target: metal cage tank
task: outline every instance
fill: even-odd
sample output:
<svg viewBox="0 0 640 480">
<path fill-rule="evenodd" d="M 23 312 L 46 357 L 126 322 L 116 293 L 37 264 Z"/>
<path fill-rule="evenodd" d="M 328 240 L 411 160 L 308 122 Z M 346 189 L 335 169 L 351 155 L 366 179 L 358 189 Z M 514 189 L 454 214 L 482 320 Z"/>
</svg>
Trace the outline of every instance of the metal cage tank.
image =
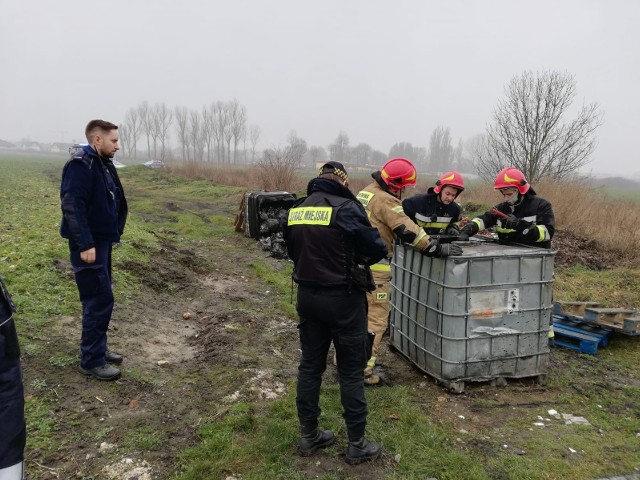
<svg viewBox="0 0 640 480">
<path fill-rule="evenodd" d="M 532 247 L 503 245 L 486 241 L 462 242 L 463 254 L 457 257 L 435 258 L 425 256 L 411 247 L 397 246 L 392 263 L 392 283 L 390 337 L 392 346 L 419 368 L 453 391 L 462 393 L 468 381 L 495 381 L 503 384 L 507 378 L 537 377 L 539 383 L 545 383 L 549 355 L 548 334 L 552 305 L 553 270 L 555 251 Z"/>
</svg>

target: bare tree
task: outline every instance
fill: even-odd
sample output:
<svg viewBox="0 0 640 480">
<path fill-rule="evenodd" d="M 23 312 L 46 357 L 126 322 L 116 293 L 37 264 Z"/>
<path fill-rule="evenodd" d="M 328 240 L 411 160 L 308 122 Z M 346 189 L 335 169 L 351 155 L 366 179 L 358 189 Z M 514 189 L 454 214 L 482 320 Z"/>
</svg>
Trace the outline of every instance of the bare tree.
<svg viewBox="0 0 640 480">
<path fill-rule="evenodd" d="M 121 124 L 118 129 L 121 148 L 121 153 L 123 158 L 128 158 L 127 152 L 131 152 L 131 129 L 125 124 Z"/>
<path fill-rule="evenodd" d="M 521 169 L 529 181 L 534 182 L 545 176 L 562 179 L 588 163 L 596 145 L 595 131 L 603 123 L 603 115 L 597 103 L 583 105 L 578 111 L 576 118 L 565 123 L 563 119 L 573 102 L 576 94 L 576 83 L 574 75 L 553 71 L 545 71 L 538 73 L 527 71 L 513 78 L 505 87 L 505 96 L 499 103 L 493 114 L 493 123 L 487 126 L 487 142 L 485 148 L 481 148 L 475 158 L 478 173 L 486 179 L 493 179 L 500 169 L 511 166 Z"/>
<path fill-rule="evenodd" d="M 125 118 L 125 123 L 129 131 L 130 136 L 129 155 L 132 151 L 133 160 L 137 158 L 137 144 L 141 131 L 141 124 L 137 109 L 131 108 L 127 111 Z"/>
<path fill-rule="evenodd" d="M 213 103 L 208 107 L 203 107 L 202 112 L 203 122 L 202 127 L 202 131 L 204 143 L 206 147 L 207 153 L 207 162 L 211 162 L 213 156 L 214 132 L 216 120 L 215 119 L 215 107 Z"/>
<path fill-rule="evenodd" d="M 234 148 L 233 162 L 237 164 L 237 159 L 238 145 L 242 138 L 246 130 L 247 114 L 246 108 L 235 99 L 229 103 L 228 107 L 229 109 L 230 131 L 230 135 L 233 140 Z"/>
<path fill-rule="evenodd" d="M 385 153 L 378 150 L 374 150 L 371 154 L 371 165 L 377 166 L 381 166 L 386 162 L 388 158 L 386 154 Z"/>
<path fill-rule="evenodd" d="M 329 145 L 329 151 L 330 157 L 332 161 L 336 161 L 344 163 L 348 157 L 349 153 L 349 139 L 348 135 L 344 132 L 340 131 L 336 139 L 333 143 Z"/>
<path fill-rule="evenodd" d="M 138 115 L 140 119 L 141 131 L 145 134 L 147 143 L 147 156 L 151 159 L 151 139 L 153 132 L 153 123 L 151 110 L 147 101 L 144 101 L 139 105 L 138 110 Z"/>
<path fill-rule="evenodd" d="M 304 162 L 315 168 L 319 163 L 327 162 L 328 156 L 326 150 L 321 146 L 311 146 L 308 150 L 303 161 Z"/>
<path fill-rule="evenodd" d="M 433 132 L 430 138 L 428 158 L 429 166 L 436 174 L 444 172 L 451 168 L 453 160 L 453 147 L 451 141 L 451 136 L 448 128 L 438 126 Z"/>
<path fill-rule="evenodd" d="M 178 137 L 178 139 L 182 149 L 182 156 L 183 160 L 188 160 L 189 152 L 189 120 L 188 122 L 189 114 L 187 107 L 175 107 L 174 111 L 174 115 L 176 120 L 176 126 Z"/>
<path fill-rule="evenodd" d="M 203 159 L 204 143 L 202 132 L 202 120 L 199 112 L 194 110 L 190 112 L 189 121 L 189 137 L 191 146 L 193 149 L 193 160 L 200 161 Z"/>
<path fill-rule="evenodd" d="M 371 154 L 373 150 L 369 144 L 365 143 L 361 143 L 352 149 L 351 153 L 351 157 L 353 162 L 359 165 L 366 165 L 370 163 L 371 158 Z"/>
<path fill-rule="evenodd" d="M 261 178 L 263 183 L 262 188 L 267 191 L 280 190 L 292 190 L 295 183 L 296 173 L 300 165 L 300 161 L 301 157 L 295 147 L 288 145 L 284 147 L 276 147 L 265 150 L 261 159 L 258 164 L 261 174 Z"/>
<path fill-rule="evenodd" d="M 154 113 L 154 130 L 156 135 L 154 141 L 154 155 L 155 153 L 155 139 L 159 140 L 160 144 L 160 158 L 165 161 L 166 153 L 166 145 L 169 139 L 168 134 L 173 118 L 172 110 L 167 107 L 165 103 L 160 103 L 155 106 Z"/>
<path fill-rule="evenodd" d="M 260 138 L 261 130 L 259 125 L 252 125 L 249 129 L 249 136 L 251 144 L 252 157 L 252 162 L 255 162 L 256 154 L 256 146 Z"/>
</svg>

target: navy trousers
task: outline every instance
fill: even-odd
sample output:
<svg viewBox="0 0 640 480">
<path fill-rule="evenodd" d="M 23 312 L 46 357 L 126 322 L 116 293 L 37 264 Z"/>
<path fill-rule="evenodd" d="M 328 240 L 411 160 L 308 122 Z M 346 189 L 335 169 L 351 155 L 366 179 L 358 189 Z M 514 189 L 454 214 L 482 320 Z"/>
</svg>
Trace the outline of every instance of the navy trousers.
<svg viewBox="0 0 640 480">
<path fill-rule="evenodd" d="M 320 414 L 319 399 L 322 377 L 327 365 L 327 355 L 332 340 L 336 351 L 343 415 L 350 440 L 357 440 L 364 435 L 368 410 L 364 389 L 364 369 L 368 360 L 367 307 L 366 294 L 361 291 L 350 292 L 340 289 L 317 289 L 299 286 L 297 298 L 297 310 L 300 318 L 299 331 L 302 355 L 298 371 L 297 396 L 296 403 L 300 424 L 303 428 L 312 429 L 317 427 Z"/>
<path fill-rule="evenodd" d="M 79 365 L 84 369 L 91 369 L 106 364 L 105 356 L 107 345 L 107 333 L 114 304 L 114 299 L 111 282 L 111 260 L 112 246 L 111 242 L 96 242 L 96 262 L 92 264 L 84 263 L 80 258 L 80 253 L 71 249 L 71 261 L 74 268 L 75 278 L 82 306 L 81 360 Z"/>
<path fill-rule="evenodd" d="M 24 412 L 24 398 L 21 367 L 20 365 L 18 341 L 14 322 L 11 320 L 0 327 L 0 469 L 11 467 L 23 461 L 26 438 L 26 426 Z"/>
</svg>

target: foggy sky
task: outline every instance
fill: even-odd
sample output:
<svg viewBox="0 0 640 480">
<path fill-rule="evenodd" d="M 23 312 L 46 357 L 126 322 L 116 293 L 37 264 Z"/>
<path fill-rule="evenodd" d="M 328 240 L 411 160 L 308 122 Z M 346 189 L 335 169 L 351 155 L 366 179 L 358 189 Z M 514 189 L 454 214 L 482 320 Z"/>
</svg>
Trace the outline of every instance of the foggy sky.
<svg viewBox="0 0 640 480">
<path fill-rule="evenodd" d="M 341 130 L 348 133 L 352 147 L 363 141 L 386 153 L 395 142 L 405 141 L 427 147 L 432 130 L 440 125 L 449 128 L 454 142 L 483 132 L 508 80 L 526 70 L 559 70 L 574 74 L 577 81 L 576 110 L 582 102 L 601 104 L 605 122 L 598 132 L 598 147 L 588 168 L 595 172 L 640 171 L 636 137 L 640 126 L 639 0 L 485 0 L 481 1 L 379 0 L 208 0 L 111 0 L 103 3 L 78 0 L 0 0 L 0 139 L 16 141 L 26 137 L 43 142 L 80 140 L 87 121 L 95 117 L 122 124 L 126 111 L 143 101 L 199 109 L 213 101 L 238 99 L 247 108 L 249 124 L 257 124 L 263 129 L 258 148 L 284 144 L 291 129 L 311 145 L 328 146 Z"/>
</svg>

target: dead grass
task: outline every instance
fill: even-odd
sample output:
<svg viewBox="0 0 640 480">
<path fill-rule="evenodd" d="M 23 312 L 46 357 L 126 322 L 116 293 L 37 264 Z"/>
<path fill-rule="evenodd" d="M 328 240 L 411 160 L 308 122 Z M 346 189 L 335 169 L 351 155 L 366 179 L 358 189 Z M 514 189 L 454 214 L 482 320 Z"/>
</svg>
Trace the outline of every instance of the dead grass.
<svg viewBox="0 0 640 480">
<path fill-rule="evenodd" d="M 535 186 L 536 192 L 551 202 L 555 213 L 557 231 L 571 232 L 577 236 L 595 241 L 599 249 L 608 249 L 616 252 L 622 257 L 632 262 L 640 261 L 640 203 L 607 198 L 604 193 L 585 182 L 576 182 L 570 183 L 551 181 L 545 181 Z M 242 167 L 194 162 L 185 162 L 169 166 L 169 171 L 188 178 L 206 180 L 214 183 L 242 187 L 252 190 L 269 190 L 270 179 L 265 177 L 258 166 Z M 462 204 L 471 202 L 489 207 L 501 202 L 501 197 L 493 189 L 491 185 L 479 184 L 468 187 L 460 198 Z M 349 179 L 351 192 L 356 193 L 371 182 L 370 172 L 352 172 Z M 279 188 L 291 192 L 299 192 L 304 190 L 310 177 L 308 173 L 300 174 Z M 414 191 L 408 194 L 423 192 L 434 183 L 432 178 L 422 177 Z"/>
<path fill-rule="evenodd" d="M 595 241 L 599 249 L 607 249 L 619 253 L 622 257 L 631 261 L 640 261 L 640 203 L 607 198 L 602 192 L 585 182 L 575 182 L 569 183 L 553 181 L 545 181 L 535 187 L 537 194 L 551 202 L 554 210 L 557 231 L 571 232 L 577 236 Z M 492 205 L 499 203 L 501 198 L 490 185 L 473 187 L 465 191 L 461 201 Z"/>
</svg>

